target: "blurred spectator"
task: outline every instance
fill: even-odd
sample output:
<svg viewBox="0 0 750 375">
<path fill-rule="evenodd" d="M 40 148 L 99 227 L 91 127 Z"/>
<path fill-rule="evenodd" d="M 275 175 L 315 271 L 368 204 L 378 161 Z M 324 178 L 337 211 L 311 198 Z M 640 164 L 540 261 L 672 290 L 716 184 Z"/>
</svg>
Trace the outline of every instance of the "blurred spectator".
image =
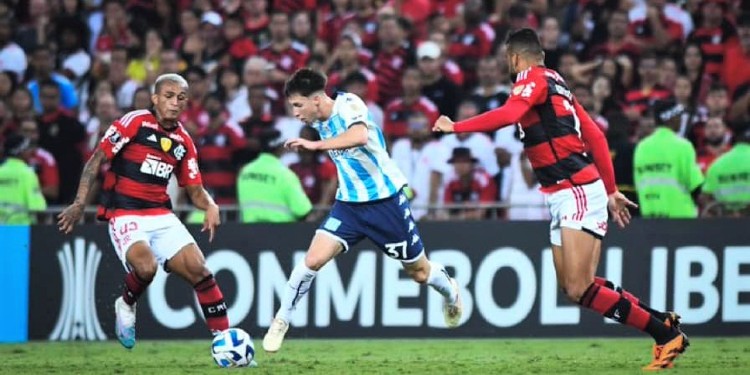
<svg viewBox="0 0 750 375">
<path fill-rule="evenodd" d="M 245 20 L 245 28 L 246 34 L 251 36 L 256 45 L 260 46 L 264 45 L 270 41 L 269 26 L 271 20 L 268 13 L 268 0 L 242 0 L 240 12 L 241 17 Z"/>
<path fill-rule="evenodd" d="M 340 40 L 341 34 L 344 28 L 353 18 L 353 14 L 349 10 L 349 0 L 331 0 L 330 4 L 331 8 L 324 16 L 319 25 L 317 33 L 318 38 L 324 42 L 328 48 L 329 52 L 333 50 L 336 43 Z"/>
<path fill-rule="evenodd" d="M 36 173 L 38 178 L 42 193 L 46 200 L 51 202 L 56 201 L 59 195 L 59 189 L 60 185 L 59 178 L 59 172 L 55 158 L 46 150 L 39 147 L 39 131 L 37 123 L 34 118 L 27 118 L 22 121 L 18 133 L 24 137 L 29 143 L 27 151 L 22 154 L 23 158 L 26 162 Z"/>
<path fill-rule="evenodd" d="M 601 58 L 608 57 L 615 58 L 621 55 L 626 55 L 631 59 L 636 59 L 641 52 L 639 44 L 633 35 L 628 33 L 628 25 L 629 21 L 627 11 L 621 10 L 614 10 L 611 14 L 607 24 L 607 39 L 601 43 L 593 46 L 589 52 L 589 58 Z"/>
<path fill-rule="evenodd" d="M 310 53 L 307 47 L 303 44 L 294 41 L 291 37 L 290 23 L 288 14 L 278 11 L 274 11 L 271 16 L 270 31 L 270 42 L 260 48 L 259 55 L 272 64 L 273 68 L 269 76 L 270 82 L 274 84 L 274 88 L 280 93 L 283 89 L 283 85 L 287 78 L 295 71 L 305 66 L 309 58 Z"/>
<path fill-rule="evenodd" d="M 716 83 L 711 85 L 707 94 L 705 103 L 708 117 L 719 117 L 724 118 L 727 116 L 730 103 L 730 97 L 726 86 L 719 83 Z"/>
<path fill-rule="evenodd" d="M 263 135 L 263 152 L 253 161 L 246 165 L 240 170 L 237 181 L 237 200 L 241 210 L 241 221 L 247 223 L 270 222 L 274 223 L 293 222 L 304 219 L 312 211 L 312 204 L 307 196 L 297 175 L 280 161 L 279 156 L 282 152 L 283 142 L 278 131 L 271 131 Z"/>
<path fill-rule="evenodd" d="M 138 110 L 145 109 L 147 110 L 152 108 L 151 95 L 151 90 L 145 87 L 140 87 L 134 92 L 131 110 Z"/>
<path fill-rule="evenodd" d="M 136 90 L 140 85 L 127 75 L 128 57 L 129 59 L 128 51 L 125 47 L 119 46 L 115 46 L 111 51 L 111 60 L 108 69 L 107 80 L 112 86 L 118 106 L 121 110 L 126 110 L 132 107 L 132 101 Z"/>
<path fill-rule="evenodd" d="M 705 61 L 704 72 L 709 74 L 718 76 L 720 74 L 726 46 L 730 43 L 735 42 L 737 35 L 734 25 L 724 16 L 728 8 L 728 0 L 702 0 L 700 3 L 700 25 L 688 36 L 688 42 L 698 44 L 702 51 Z"/>
<path fill-rule="evenodd" d="M 719 157 L 728 151 L 731 147 L 730 141 L 731 135 L 723 119 L 719 117 L 711 117 L 706 121 L 705 128 L 705 134 L 702 147 L 699 148 L 697 154 L 697 162 L 704 175 L 713 162 Z"/>
<path fill-rule="evenodd" d="M 293 40 L 306 46 L 309 50 L 314 51 L 315 43 L 317 41 L 315 32 L 313 32 L 313 27 L 310 13 L 306 11 L 293 12 L 291 19 L 291 35 Z"/>
<path fill-rule="evenodd" d="M 255 159 L 261 151 L 262 146 L 261 141 L 261 136 L 268 133 L 268 131 L 273 129 L 275 118 L 271 113 L 269 109 L 269 103 L 266 94 L 266 87 L 262 85 L 252 85 L 248 90 L 246 106 L 250 108 L 250 115 L 243 120 L 239 124 L 247 140 L 246 148 L 241 158 L 243 162 L 249 162 Z"/>
<path fill-rule="evenodd" d="M 665 9 L 667 0 L 646 0 L 644 6 L 635 8 L 631 10 L 629 16 L 630 22 L 629 29 L 629 33 L 635 36 L 639 44 L 641 49 L 652 51 L 660 50 L 664 51 L 680 46 L 682 41 L 685 37 L 683 25 L 665 14 Z"/>
<path fill-rule="evenodd" d="M 10 130 L 15 130 L 20 126 L 20 122 L 23 118 L 34 117 L 36 116 L 33 106 L 33 99 L 30 90 L 25 87 L 18 86 L 11 96 L 10 100 L 9 111 L 12 116 L 7 121 L 6 127 Z"/>
<path fill-rule="evenodd" d="M 451 204 L 467 203 L 471 204 L 486 203 L 494 203 L 497 192 L 497 188 L 493 179 L 482 169 L 477 167 L 478 159 L 472 156 L 471 149 L 464 147 L 458 147 L 452 150 L 452 156 L 448 159 L 448 163 L 452 164 L 454 169 L 454 177 L 447 181 L 444 196 L 444 203 Z M 453 208 L 449 210 L 449 217 L 453 219 L 466 220 L 480 220 L 486 218 L 488 212 L 488 208 Z"/>
<path fill-rule="evenodd" d="M 49 80 L 39 82 L 39 87 L 42 109 L 38 122 L 40 135 L 39 140 L 39 146 L 49 151 L 57 161 L 60 174 L 60 186 L 58 200 L 51 202 L 60 203 L 70 203 L 75 196 L 79 179 L 83 165 L 83 156 L 81 152 L 82 143 L 86 138 L 86 131 L 82 124 L 68 112 L 61 108 L 60 89 L 57 83 Z"/>
<path fill-rule="evenodd" d="M 708 170 L 703 188 L 703 200 L 709 207 L 712 202 L 720 203 L 727 212 L 726 216 L 750 216 L 750 162 L 750 128 L 737 135 L 736 143 L 732 149 L 717 159 Z"/>
<path fill-rule="evenodd" d="M 356 72 L 362 74 L 367 80 L 367 96 L 364 100 L 378 102 L 378 80 L 374 73 L 369 69 L 361 65 L 359 59 L 358 51 L 361 47 L 361 42 L 358 36 L 353 34 L 344 34 L 335 48 L 331 56 L 326 64 L 330 67 L 327 86 L 331 97 L 337 91 L 342 90 L 342 84 L 346 77 Z"/>
<path fill-rule="evenodd" d="M 402 77 L 407 67 L 414 65 L 415 59 L 413 48 L 407 38 L 408 21 L 387 15 L 381 17 L 378 28 L 379 48 L 372 64 L 374 72 L 378 80 L 378 105 L 385 106 L 402 94 Z"/>
<path fill-rule="evenodd" d="M 703 136 L 703 129 L 705 121 L 707 118 L 707 110 L 705 106 L 696 104 L 692 97 L 692 84 L 690 80 L 687 76 L 682 75 L 677 77 L 673 91 L 675 101 L 684 107 L 685 111 L 683 114 L 680 128 L 677 133 L 687 138 L 698 148 L 698 143 Z"/>
<path fill-rule="evenodd" d="M 13 135 L 6 139 L 0 152 L 0 224 L 23 225 L 34 224 L 36 221 L 32 213 L 36 211 L 43 211 L 47 206 L 44 197 L 41 193 L 37 176 L 22 158 L 23 154 L 28 151 L 29 141 L 20 135 Z"/>
<path fill-rule="evenodd" d="M 12 71 L 20 83 L 25 75 L 27 67 L 27 60 L 25 51 L 17 44 L 13 40 L 14 20 L 6 15 L 0 18 L 0 71 Z"/>
<path fill-rule="evenodd" d="M 179 13 L 178 6 L 173 0 L 154 0 L 154 10 L 159 20 L 157 25 L 155 25 L 160 36 L 166 40 L 171 41 L 177 36 L 180 30 L 178 19 Z"/>
<path fill-rule="evenodd" d="M 225 18 L 223 29 L 223 35 L 228 44 L 228 52 L 231 63 L 230 68 L 239 72 L 242 68 L 246 59 L 257 54 L 258 48 L 252 40 L 244 34 L 244 23 L 241 17 L 237 15 L 233 15 Z"/>
<path fill-rule="evenodd" d="M 117 108 L 115 98 L 110 93 L 98 95 L 94 99 L 94 115 L 88 121 L 85 126 L 87 135 L 87 139 L 85 150 L 86 156 L 83 158 L 87 160 L 91 153 L 95 150 L 108 127 L 121 116 L 121 111 Z M 150 100 L 150 94 L 148 98 Z"/>
<path fill-rule="evenodd" d="M 104 23 L 103 27 L 98 35 L 94 34 L 96 38 L 95 49 L 97 56 L 107 61 L 108 54 L 117 46 L 126 48 L 136 45 L 138 39 L 130 28 L 129 23 L 129 15 L 126 10 L 123 2 L 116 0 L 108 0 L 103 2 L 104 16 Z"/>
<path fill-rule="evenodd" d="M 455 58 L 465 73 L 466 75 L 466 84 L 471 85 L 476 84 L 476 75 L 475 73 L 478 61 L 482 58 L 490 55 L 492 48 L 492 44 L 495 38 L 495 31 L 490 24 L 485 21 L 482 3 L 480 0 L 468 0 L 464 3 L 463 14 L 463 25 L 457 28 L 452 36 L 450 45 L 449 54 Z"/>
<path fill-rule="evenodd" d="M 289 13 L 293 13 L 303 11 L 311 11 L 315 10 L 318 5 L 318 0 L 273 0 L 273 8 L 282 11 Z"/>
<path fill-rule="evenodd" d="M 352 9 L 354 14 L 351 20 L 353 22 L 357 25 L 360 31 L 359 33 L 363 46 L 368 49 L 373 49 L 377 47 L 378 41 L 378 23 L 376 11 L 372 0 L 352 0 Z"/>
<path fill-rule="evenodd" d="M 558 20 L 554 17 L 548 16 L 543 19 L 539 35 L 545 55 L 544 61 L 546 67 L 554 70 L 558 70 L 559 59 L 564 50 L 559 42 L 561 32 Z"/>
<path fill-rule="evenodd" d="M 149 29 L 145 34 L 145 38 L 143 53 L 139 58 L 131 59 L 128 64 L 126 69 L 128 77 L 139 84 L 151 85 L 159 75 L 163 48 L 165 43 L 157 29 Z"/>
<path fill-rule="evenodd" d="M 471 150 L 472 155 L 478 159 L 478 166 L 491 176 L 495 176 L 499 173 L 499 169 L 496 155 L 494 151 L 495 148 L 491 139 L 486 134 L 480 133 L 456 133 L 443 136 L 440 141 L 444 148 L 450 152 L 456 148 L 461 147 L 467 148 Z M 459 105 L 457 113 L 456 121 L 460 121 L 474 116 L 480 114 L 479 109 L 476 104 L 471 101 L 464 101 Z"/>
<path fill-rule="evenodd" d="M 200 66 L 209 74 L 212 75 L 221 63 L 227 64 L 226 58 L 228 52 L 229 46 L 222 33 L 223 20 L 220 14 L 213 11 L 207 11 L 202 14 L 201 19 L 200 34 L 205 44 Z"/>
<path fill-rule="evenodd" d="M 638 68 L 638 73 L 640 78 L 640 82 L 639 86 L 626 92 L 625 97 L 625 106 L 623 110 L 625 114 L 631 121 L 635 121 L 644 114 L 645 110 L 659 100 L 664 100 L 672 96 L 671 91 L 666 89 L 659 84 L 658 60 L 655 55 L 647 54 L 641 57 Z"/>
<path fill-rule="evenodd" d="M 78 98 L 75 88 L 71 82 L 61 74 L 54 72 L 54 67 L 55 57 L 49 46 L 45 45 L 40 45 L 33 52 L 31 63 L 33 70 L 33 75 L 29 80 L 27 86 L 31 92 L 34 103 L 34 107 L 37 113 L 41 113 L 43 108 L 41 107 L 39 81 L 51 80 L 58 86 L 61 94 L 61 105 L 68 110 L 76 110 L 78 105 Z"/>
<path fill-rule="evenodd" d="M 12 94 L 18 86 L 18 82 L 15 73 L 8 70 L 0 70 L 0 101 L 8 103 Z"/>
<path fill-rule="evenodd" d="M 441 189 L 444 175 L 450 171 L 447 163 L 450 153 L 439 141 L 434 138 L 431 129 L 432 123 L 421 113 L 415 112 L 408 119 L 408 136 L 395 141 L 392 147 L 391 156 L 405 176 L 409 186 L 414 195 L 411 202 L 412 214 L 415 220 L 419 220 L 429 213 L 434 217 L 435 207 L 441 200 L 442 193 Z M 431 210 L 426 209 L 427 205 L 432 206 Z"/>
<path fill-rule="evenodd" d="M 185 64 L 180 58 L 178 53 L 173 49 L 162 49 L 160 56 L 159 72 L 158 72 L 157 76 L 162 74 L 171 73 L 176 73 L 181 74 L 185 69 Z"/>
<path fill-rule="evenodd" d="M 690 79 L 692 88 L 691 96 L 691 100 L 700 103 L 704 103 L 708 91 L 713 81 L 711 75 L 705 72 L 702 53 L 699 45 L 692 43 L 688 43 L 683 52 L 683 73 Z"/>
<path fill-rule="evenodd" d="M 385 117 L 383 109 L 378 105 L 376 101 L 368 100 L 369 94 L 370 81 L 365 75 L 360 72 L 354 72 L 345 78 L 342 83 L 343 91 L 357 95 L 364 100 L 372 117 L 374 123 L 383 126 Z"/>
<path fill-rule="evenodd" d="M 16 12 L 21 13 L 20 7 L 26 6 L 28 10 L 25 15 L 29 17 L 25 20 L 22 13 L 21 21 L 17 31 L 15 39 L 24 50 L 30 51 L 41 45 L 45 45 L 51 42 L 47 39 L 53 34 L 52 14 L 50 5 L 48 0 L 31 0 L 23 2 L 19 2 L 19 7 L 16 8 Z"/>
<path fill-rule="evenodd" d="M 668 90 L 673 90 L 676 78 L 677 78 L 677 64 L 673 58 L 667 56 L 660 59 L 659 62 L 659 84 L 664 88 Z"/>
<path fill-rule="evenodd" d="M 731 95 L 733 95 L 736 89 L 743 84 L 750 82 L 750 69 L 746 69 L 750 64 L 750 11 L 739 16 L 737 20 L 737 31 L 738 39 L 727 44 L 724 51 L 723 69 L 721 73 L 722 82 L 727 86 Z"/>
<path fill-rule="evenodd" d="M 606 135 L 612 158 L 614 172 L 616 177 L 617 189 L 624 195 L 633 202 L 638 203 L 638 196 L 635 189 L 633 161 L 636 144 L 640 139 L 634 139 L 630 137 L 631 126 L 628 120 L 622 113 L 609 115 L 609 126 Z M 639 207 L 633 207 L 630 211 L 633 216 L 640 216 L 640 211 Z M 649 135 L 653 130 L 652 119 L 649 124 L 643 124 L 649 127 L 648 131 Z"/>
<path fill-rule="evenodd" d="M 415 68 L 407 68 L 404 72 L 402 80 L 403 96 L 392 101 L 385 109 L 385 117 L 383 127 L 383 132 L 390 143 L 399 138 L 406 136 L 408 131 L 407 122 L 410 115 L 415 112 L 420 112 L 424 114 L 430 124 L 434 123 L 439 116 L 439 111 L 435 104 L 421 93 L 422 87 L 419 70 Z"/>
<path fill-rule="evenodd" d="M 453 82 L 443 75 L 442 69 L 443 61 L 440 48 L 435 42 L 429 41 L 425 41 L 417 48 L 418 67 L 421 74 L 422 86 L 421 93 L 436 105 L 440 113 L 452 118 L 454 117 L 456 110 L 456 98 L 460 98 L 462 94 L 460 88 Z"/>
<path fill-rule="evenodd" d="M 299 156 L 299 162 L 293 163 L 289 167 L 298 177 L 305 193 L 311 202 L 315 205 L 321 207 L 326 207 L 331 205 L 335 197 L 337 186 L 337 172 L 335 164 L 330 160 L 328 156 L 318 151 L 312 151 L 305 149 L 298 150 Z M 319 135 L 315 129 L 309 126 L 304 126 L 300 132 L 299 138 L 315 141 L 320 140 Z M 308 221 L 316 221 L 321 218 L 325 211 L 322 210 L 313 212 L 308 218 Z"/>
<path fill-rule="evenodd" d="M 185 9 L 180 14 L 180 20 L 181 34 L 173 41 L 173 47 L 179 54 L 181 59 L 185 61 L 189 66 L 193 66 L 202 64 L 206 46 L 205 41 L 200 31 L 200 12 L 194 9 Z"/>
<path fill-rule="evenodd" d="M 209 84 L 206 71 L 197 66 L 189 67 L 185 72 L 184 76 L 190 86 L 188 103 L 185 109 L 181 114 L 179 120 L 185 127 L 188 132 L 192 135 L 198 134 L 208 126 L 210 119 L 202 104 L 209 92 Z"/>
<path fill-rule="evenodd" d="M 57 57 L 62 75 L 69 79 L 75 88 L 79 98 L 82 87 L 88 78 L 92 63 L 91 57 L 86 49 L 86 44 L 88 32 L 87 26 L 77 18 L 73 17 L 57 19 L 60 25 L 57 31 L 57 40 L 58 50 Z"/>
<path fill-rule="evenodd" d="M 612 115 L 621 113 L 620 104 L 617 100 L 614 85 L 611 79 L 603 75 L 599 75 L 593 79 L 591 87 L 591 100 L 592 98 L 591 108 L 585 108 L 601 128 L 602 126 L 601 121 Z"/>
<path fill-rule="evenodd" d="M 195 139 L 199 155 L 199 165 L 203 178 L 203 184 L 218 204 L 232 204 L 236 202 L 236 172 L 239 166 L 235 163 L 239 151 L 245 148 L 246 142 L 242 128 L 228 121 L 228 115 L 220 98 L 215 94 L 208 94 L 204 100 L 204 107 L 209 118 L 208 126 L 204 130 L 200 131 Z"/>
<path fill-rule="evenodd" d="M 253 56 L 246 60 L 242 73 L 242 85 L 239 89 L 238 93 L 226 104 L 233 121 L 239 122 L 252 114 L 252 108 L 247 105 L 248 101 L 248 91 L 251 86 L 261 86 L 265 87 L 266 104 L 263 108 L 264 112 L 275 114 L 283 113 L 283 99 L 278 91 L 269 85 L 269 74 L 271 66 L 267 60 L 258 56 Z"/>
<path fill-rule="evenodd" d="M 448 38 L 445 33 L 438 31 L 434 31 L 429 34 L 429 40 L 436 43 L 439 46 L 442 58 L 442 64 L 441 69 L 444 75 L 459 87 L 463 87 L 465 82 L 464 72 L 462 71 L 460 67 L 452 58 L 448 53 L 449 51 L 449 47 Z"/>
<path fill-rule="evenodd" d="M 477 70 L 478 84 L 470 98 L 470 99 L 476 103 L 479 108 L 479 112 L 485 112 L 502 106 L 508 98 L 510 93 L 510 86 L 500 83 L 501 72 L 500 63 L 495 57 L 490 56 L 480 59 Z"/>
<path fill-rule="evenodd" d="M 696 162 L 696 153 L 691 143 L 675 134 L 681 123 L 681 117 L 685 108 L 673 101 L 660 101 L 655 104 L 654 110 L 657 129 L 636 146 L 634 157 L 634 170 L 635 184 L 641 212 L 644 217 L 657 218 L 695 218 L 699 214 L 694 200 L 700 192 L 700 187 L 703 182 L 703 176 Z"/>
</svg>

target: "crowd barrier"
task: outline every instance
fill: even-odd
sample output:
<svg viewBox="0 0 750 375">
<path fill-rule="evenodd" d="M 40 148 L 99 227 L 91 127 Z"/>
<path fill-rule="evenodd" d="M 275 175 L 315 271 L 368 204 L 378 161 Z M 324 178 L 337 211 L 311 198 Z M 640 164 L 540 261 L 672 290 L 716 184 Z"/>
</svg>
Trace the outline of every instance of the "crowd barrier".
<svg viewBox="0 0 750 375">
<path fill-rule="evenodd" d="M 444 327 L 440 295 L 411 281 L 396 260 L 391 260 L 365 240 L 320 271 L 309 294 L 292 317 L 290 337 L 523 337 L 628 336 L 638 334 L 569 303 L 557 289 L 546 222 L 428 222 L 419 227 L 430 258 L 445 265 L 461 287 L 465 313 L 459 328 L 449 330 Z M 627 229 L 611 228 L 603 246 L 599 274 L 625 287 L 657 309 L 677 310 L 683 317 L 686 332 L 698 336 L 748 335 L 750 324 L 750 219 L 714 219 L 710 220 L 635 220 Z M 84 224 L 68 236 L 61 235 L 54 226 L 0 227 L 4 248 L 1 261 L 10 278 L 10 305 L 0 311 L 1 341 L 50 340 L 102 340 L 114 338 L 114 301 L 121 292 L 124 270 L 113 249 L 104 225 Z M 261 336 L 272 319 L 288 275 L 296 262 L 300 261 L 316 227 L 310 223 L 278 225 L 223 224 L 212 244 L 198 226 L 189 226 L 224 292 L 231 324 Z M 161 339 L 201 338 L 209 335 L 191 287 L 177 277 L 161 270 L 138 305 L 138 338 Z"/>
</svg>

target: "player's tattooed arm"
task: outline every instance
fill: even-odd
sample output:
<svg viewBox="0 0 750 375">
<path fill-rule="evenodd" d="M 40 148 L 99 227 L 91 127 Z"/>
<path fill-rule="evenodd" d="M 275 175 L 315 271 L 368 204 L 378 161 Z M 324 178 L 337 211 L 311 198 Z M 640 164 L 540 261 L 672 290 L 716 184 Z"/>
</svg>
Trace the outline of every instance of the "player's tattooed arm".
<svg viewBox="0 0 750 375">
<path fill-rule="evenodd" d="M 187 185 L 185 189 L 192 203 L 198 208 L 206 211 L 202 232 L 208 230 L 209 232 L 209 242 L 213 239 L 216 227 L 221 224 L 218 206 L 208 192 L 204 189 L 202 185 Z"/>
<path fill-rule="evenodd" d="M 94 183 L 99 172 L 101 164 L 106 158 L 105 153 L 98 147 L 93 155 L 89 159 L 86 164 L 82 173 L 74 202 L 58 215 L 58 224 L 59 230 L 67 234 L 71 232 L 74 226 L 81 218 L 85 207 L 86 199 L 89 194 L 89 190 Z"/>
</svg>

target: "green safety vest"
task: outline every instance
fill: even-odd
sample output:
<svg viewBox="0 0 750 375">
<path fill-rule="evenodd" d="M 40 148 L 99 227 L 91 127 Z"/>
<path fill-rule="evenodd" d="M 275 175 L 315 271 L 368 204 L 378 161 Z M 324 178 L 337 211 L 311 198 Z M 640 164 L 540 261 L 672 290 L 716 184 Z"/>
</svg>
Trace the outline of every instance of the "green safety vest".
<svg viewBox="0 0 750 375">
<path fill-rule="evenodd" d="M 36 222 L 31 211 L 41 211 L 47 208 L 45 199 L 41 192 L 37 175 L 23 160 L 11 157 L 0 162 L 0 224 L 8 224 L 27 225 Z"/>
<path fill-rule="evenodd" d="M 687 218 L 695 218 L 698 214 L 697 208 L 690 194 L 703 183 L 703 176 L 697 163 L 695 151 L 691 143 L 680 137 L 673 131 L 665 127 L 659 127 L 649 136 L 644 139 L 636 146 L 633 163 L 634 167 L 634 179 L 641 212 L 644 217 Z"/>
<path fill-rule="evenodd" d="M 738 143 L 732 149 L 715 160 L 706 173 L 706 181 L 703 187 L 703 192 L 713 195 L 716 200 L 724 204 L 730 209 L 741 209 L 750 204 L 750 144 L 744 143 Z"/>
<path fill-rule="evenodd" d="M 237 182 L 238 204 L 240 208 L 242 222 L 265 222 L 278 223 L 298 221 L 309 213 L 312 208 L 312 204 L 304 191 L 297 175 L 287 167 L 275 155 L 268 153 L 262 153 L 256 159 L 245 166 L 239 172 Z"/>
</svg>

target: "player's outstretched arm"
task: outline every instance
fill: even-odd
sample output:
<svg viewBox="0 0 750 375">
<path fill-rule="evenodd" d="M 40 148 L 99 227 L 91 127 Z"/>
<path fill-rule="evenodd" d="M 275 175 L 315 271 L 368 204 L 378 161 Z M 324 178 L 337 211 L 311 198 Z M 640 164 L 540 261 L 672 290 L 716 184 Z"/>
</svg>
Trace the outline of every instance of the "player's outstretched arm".
<svg viewBox="0 0 750 375">
<path fill-rule="evenodd" d="M 193 205 L 200 209 L 205 211 L 206 213 L 203 226 L 201 232 L 208 230 L 209 232 L 209 243 L 213 240 L 216 227 L 221 224 L 218 206 L 208 192 L 204 189 L 202 185 L 186 185 L 185 189 Z"/>
<path fill-rule="evenodd" d="M 433 126 L 433 132 L 443 132 L 447 133 L 454 132 L 482 132 L 493 131 L 518 122 L 526 113 L 530 108 L 529 103 L 523 100 L 509 100 L 506 104 L 498 108 L 455 123 L 446 116 L 440 116 Z"/>
<path fill-rule="evenodd" d="M 64 210 L 58 216 L 58 224 L 59 230 L 66 234 L 70 233 L 73 229 L 74 225 L 79 221 L 82 216 L 85 207 L 85 203 L 91 187 L 94 183 L 100 169 L 101 163 L 107 159 L 105 153 L 101 148 L 97 148 L 85 165 L 81 176 L 76 196 L 73 203 Z"/>
<path fill-rule="evenodd" d="M 368 131 L 366 123 L 355 123 L 348 128 L 345 132 L 335 137 L 318 141 L 314 141 L 298 138 L 289 139 L 285 143 L 285 147 L 291 148 L 297 150 L 301 149 L 326 151 L 329 150 L 339 150 L 362 146 L 366 145 L 368 141 Z"/>
</svg>

